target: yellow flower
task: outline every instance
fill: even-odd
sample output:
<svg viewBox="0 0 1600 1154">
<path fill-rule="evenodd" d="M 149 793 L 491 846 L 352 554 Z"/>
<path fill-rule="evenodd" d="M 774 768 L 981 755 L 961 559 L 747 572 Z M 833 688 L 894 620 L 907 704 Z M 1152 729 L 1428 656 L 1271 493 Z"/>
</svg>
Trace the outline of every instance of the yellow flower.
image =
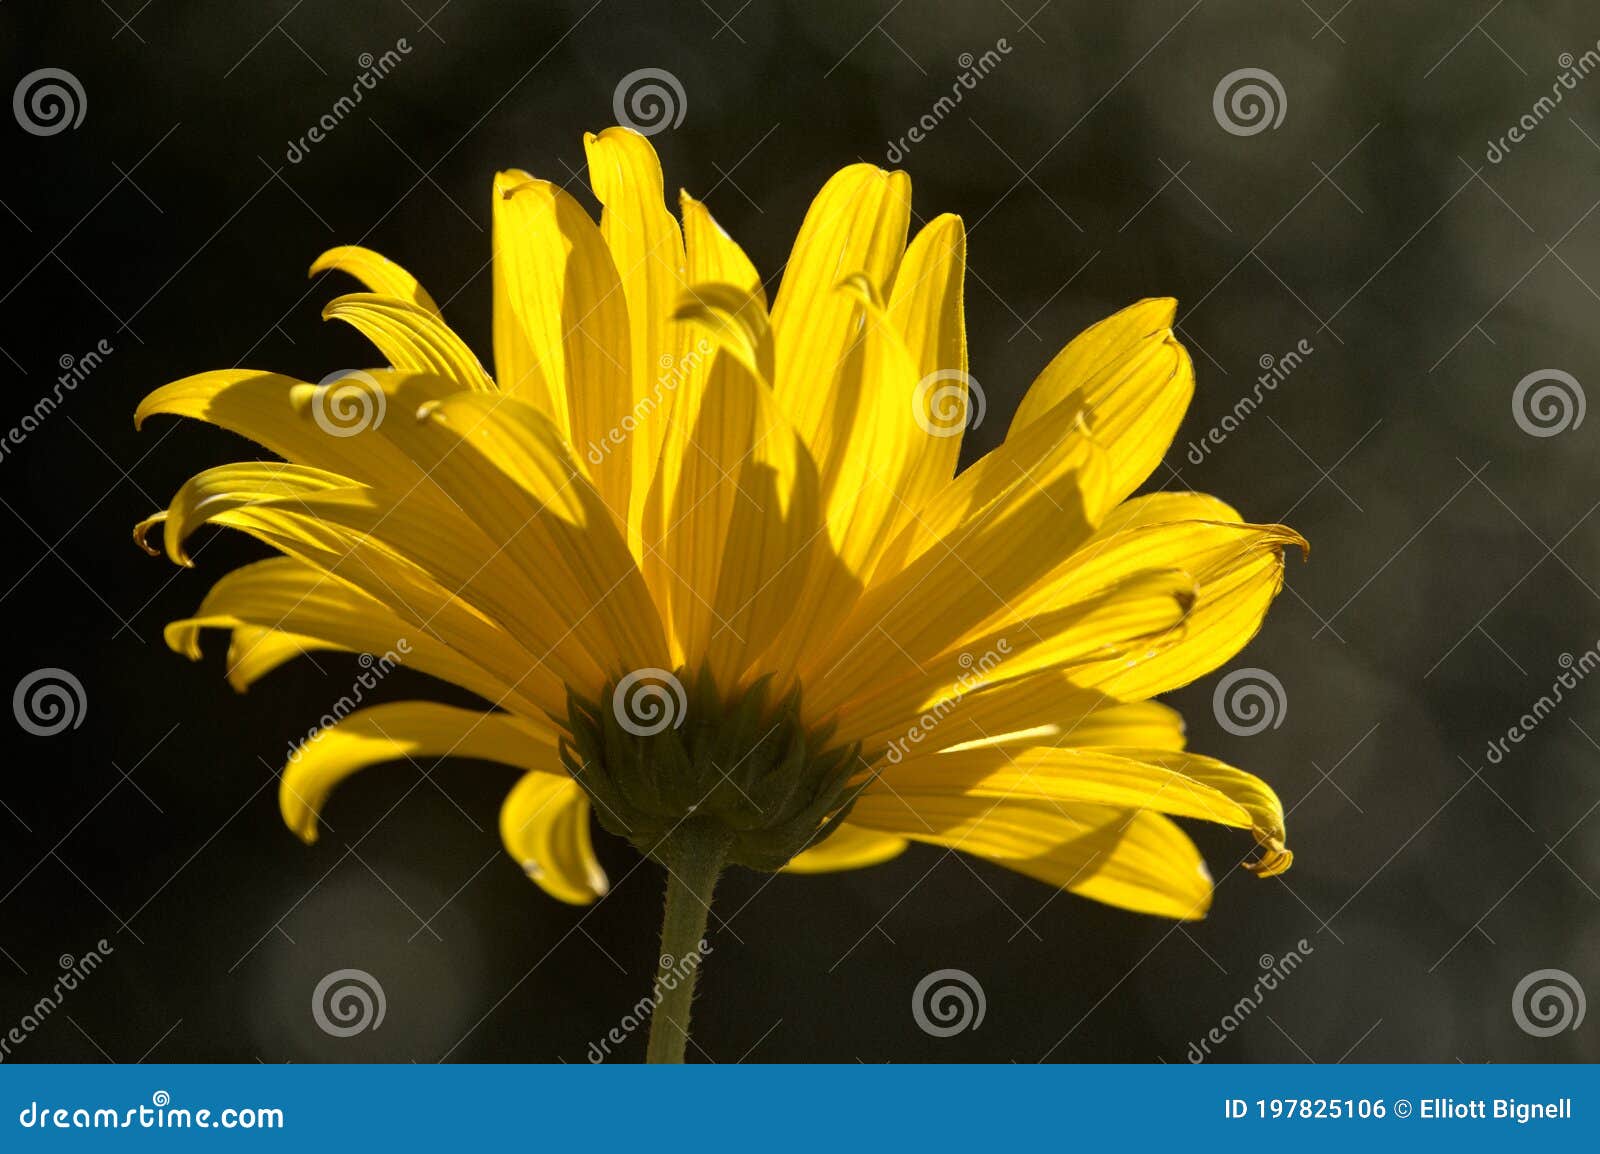
<svg viewBox="0 0 1600 1154">
<path fill-rule="evenodd" d="M 1073 339 L 1028 389 L 1001 445 L 958 475 L 960 432 L 985 399 L 966 373 L 963 222 L 940 215 L 908 243 L 909 178 L 859 163 L 834 175 L 810 207 L 771 304 L 753 264 L 697 200 L 681 197 L 681 223 L 665 208 L 659 162 L 644 137 L 616 127 L 585 140 L 600 224 L 560 187 L 511 170 L 493 185 L 493 375 L 484 369 L 411 274 L 365 248 L 334 248 L 311 267 L 354 275 L 369 291 L 336 298 L 323 313 L 358 328 L 391 366 L 313 383 L 247 369 L 201 373 L 156 390 L 136 414 L 193 416 L 242 434 L 283 460 L 228 464 L 199 473 L 137 535 L 161 524 L 168 556 L 186 565 L 185 540 L 208 522 L 244 531 L 283 554 L 228 574 L 166 640 L 193 658 L 203 628 L 230 629 L 229 680 L 241 690 L 292 657 L 319 649 L 381 654 L 478 694 L 487 710 L 420 702 L 367 707 L 314 734 L 284 768 L 280 801 L 288 826 L 310 842 L 331 789 L 376 762 L 458 755 L 525 770 L 503 805 L 505 847 L 552 896 L 581 904 L 607 891 L 590 839 L 590 816 L 672 866 L 705 895 L 724 861 L 810 873 L 883 863 L 915 840 L 974 854 L 1091 899 L 1179 919 L 1204 915 L 1213 881 L 1173 815 L 1250 829 L 1258 875 L 1288 867 L 1280 801 L 1258 778 L 1185 749 L 1181 717 L 1150 698 L 1217 669 L 1251 639 L 1281 584 L 1284 547 L 1304 542 L 1285 526 L 1249 524 L 1217 498 L 1174 491 L 1131 497 L 1168 448 L 1193 392 L 1192 362 L 1172 334 L 1173 300 L 1142 300 Z"/>
</svg>

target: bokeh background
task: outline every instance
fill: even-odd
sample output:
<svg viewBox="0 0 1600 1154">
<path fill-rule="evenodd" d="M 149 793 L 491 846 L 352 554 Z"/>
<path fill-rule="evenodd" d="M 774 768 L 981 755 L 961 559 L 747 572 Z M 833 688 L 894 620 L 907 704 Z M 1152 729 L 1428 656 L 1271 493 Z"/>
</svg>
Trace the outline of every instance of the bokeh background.
<svg viewBox="0 0 1600 1154">
<path fill-rule="evenodd" d="M 1193 409 L 1154 486 L 1212 490 L 1260 521 L 1286 518 L 1313 541 L 1258 640 L 1227 668 L 1260 667 L 1285 687 L 1277 727 L 1242 737 L 1217 724 L 1211 678 L 1177 694 L 1197 747 L 1262 773 L 1289 804 L 1295 870 L 1267 883 L 1227 868 L 1246 848 L 1231 832 L 1193 831 L 1222 878 L 1211 918 L 1182 927 L 1099 907 L 993 868 L 923 848 L 872 872 L 802 879 L 735 873 L 723 883 L 691 1055 L 703 1060 L 1180 1061 L 1253 987 L 1264 963 L 1306 944 L 1300 968 L 1212 1052 L 1212 1061 L 1565 1061 L 1600 1057 L 1600 1010 L 1548 1037 L 1518 1027 L 1512 993 L 1528 973 L 1558 968 L 1592 996 L 1600 986 L 1600 678 L 1581 683 L 1497 762 L 1486 750 L 1600 640 L 1600 417 L 1533 436 L 1512 410 L 1517 383 L 1543 369 L 1571 374 L 1571 402 L 1600 375 L 1600 74 L 1560 87 L 1565 62 L 1596 49 L 1600 18 L 1589 3 L 1170 0 L 1116 6 L 1084 0 L 708 0 L 668 5 L 609 0 L 291 0 L 218 6 L 193 0 L 14 0 L 0 8 L 4 86 L 44 66 L 72 72 L 87 100 L 81 124 L 44 137 L 1 123 L 0 427 L 15 427 L 63 370 L 103 341 L 113 350 L 0 464 L 4 692 L 43 666 L 70 670 L 86 691 L 80 725 L 48 738 L 0 726 L 0 1031 L 16 1022 L 101 938 L 115 951 L 8 1060 L 582 1060 L 646 990 L 655 961 L 661 872 L 602 836 L 616 891 L 587 911 L 546 900 L 497 846 L 495 810 L 514 773 L 471 763 L 373 770 L 334 800 L 324 841 L 305 849 L 278 822 L 274 773 L 286 749 L 355 679 L 354 659 L 280 671 L 242 698 L 224 684 L 220 646 L 192 665 L 162 646 L 162 623 L 191 611 L 213 578 L 258 552 L 246 541 L 211 535 L 189 573 L 138 552 L 128 530 L 199 468 L 241 455 L 238 441 L 196 425 L 130 426 L 137 399 L 181 374 L 244 363 L 315 379 L 368 358 L 354 332 L 319 321 L 320 305 L 349 285 L 305 281 L 309 260 L 333 243 L 367 243 L 415 270 L 477 349 L 489 349 L 488 190 L 494 169 L 521 165 L 585 197 L 581 132 L 611 123 L 618 81 L 640 67 L 669 70 L 683 87 L 682 122 L 654 136 L 669 179 L 702 197 L 766 270 L 778 268 L 811 194 L 837 166 L 884 157 L 984 51 L 1009 49 L 953 110 L 901 153 L 920 217 L 959 211 L 971 230 L 968 318 L 973 370 L 989 402 L 964 459 L 998 443 L 1023 389 L 1058 347 L 1087 324 L 1142 295 L 1175 294 L 1200 381 Z M 330 1038 L 310 1014 L 318 979 L 347 966 L 373 973 L 388 998 L 381 1029 Z M 923 1033 L 910 1010 L 917 981 L 947 966 L 969 971 L 987 996 L 983 1024 L 946 1039 Z M 1230 132 L 1213 109 L 1219 81 L 1242 67 L 1269 71 L 1282 88 L 1279 123 Z M 411 49 L 334 131 L 293 164 L 285 153 L 378 56 L 404 39 Z M 1189 454 L 1275 359 L 1304 341 L 1313 350 L 1221 446 Z M 400 671 L 383 682 L 381 697 L 452 696 Z M 1490 146 L 1527 115 L 1534 127 L 1493 161 Z M 615 1052 L 641 1057 L 642 1031 Z"/>
</svg>

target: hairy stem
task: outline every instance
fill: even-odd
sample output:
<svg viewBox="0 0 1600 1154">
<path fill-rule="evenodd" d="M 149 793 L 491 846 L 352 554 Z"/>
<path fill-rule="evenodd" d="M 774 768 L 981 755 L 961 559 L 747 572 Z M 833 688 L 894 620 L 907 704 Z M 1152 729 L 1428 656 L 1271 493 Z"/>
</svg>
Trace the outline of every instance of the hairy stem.
<svg viewBox="0 0 1600 1154">
<path fill-rule="evenodd" d="M 651 1063 L 683 1063 L 689 1035 L 691 1005 L 703 953 L 701 943 L 705 932 L 714 888 L 723 867 L 731 836 L 715 825 L 690 819 L 680 824 L 660 847 L 659 856 L 669 871 L 654 997 L 658 1000 L 653 1013 L 646 1060 Z"/>
</svg>

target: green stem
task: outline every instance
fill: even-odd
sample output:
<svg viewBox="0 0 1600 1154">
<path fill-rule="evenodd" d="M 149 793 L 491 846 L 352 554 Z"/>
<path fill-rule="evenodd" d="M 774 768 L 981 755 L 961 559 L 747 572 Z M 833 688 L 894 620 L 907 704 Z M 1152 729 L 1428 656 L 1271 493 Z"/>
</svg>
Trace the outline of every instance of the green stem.
<svg viewBox="0 0 1600 1154">
<path fill-rule="evenodd" d="M 669 871 L 655 991 L 658 1002 L 653 1012 L 647 1055 L 649 1063 L 682 1063 L 689 1036 L 690 1010 L 702 957 L 702 946 L 714 888 L 723 866 L 731 836 L 713 824 L 691 820 L 683 822 L 663 843 L 658 854 Z"/>
</svg>

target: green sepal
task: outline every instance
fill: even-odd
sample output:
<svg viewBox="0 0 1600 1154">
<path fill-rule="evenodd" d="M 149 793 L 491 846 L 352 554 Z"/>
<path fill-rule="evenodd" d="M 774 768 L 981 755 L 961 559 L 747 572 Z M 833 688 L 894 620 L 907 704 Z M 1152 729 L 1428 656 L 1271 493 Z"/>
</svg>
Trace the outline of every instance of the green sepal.
<svg viewBox="0 0 1600 1154">
<path fill-rule="evenodd" d="M 638 681 L 623 679 L 608 684 L 598 704 L 569 692 L 562 761 L 592 799 L 600 825 L 660 861 L 668 838 L 687 820 L 725 830 L 730 838 L 726 861 L 756 869 L 774 871 L 833 831 L 855 798 L 849 780 L 870 769 L 858 746 L 832 747 L 833 725 L 808 732 L 801 719 L 801 697 L 798 687 L 774 703 L 768 676 L 724 699 L 708 671 L 678 671 L 650 670 L 642 704 L 652 710 L 644 720 L 629 714 Z"/>
</svg>

